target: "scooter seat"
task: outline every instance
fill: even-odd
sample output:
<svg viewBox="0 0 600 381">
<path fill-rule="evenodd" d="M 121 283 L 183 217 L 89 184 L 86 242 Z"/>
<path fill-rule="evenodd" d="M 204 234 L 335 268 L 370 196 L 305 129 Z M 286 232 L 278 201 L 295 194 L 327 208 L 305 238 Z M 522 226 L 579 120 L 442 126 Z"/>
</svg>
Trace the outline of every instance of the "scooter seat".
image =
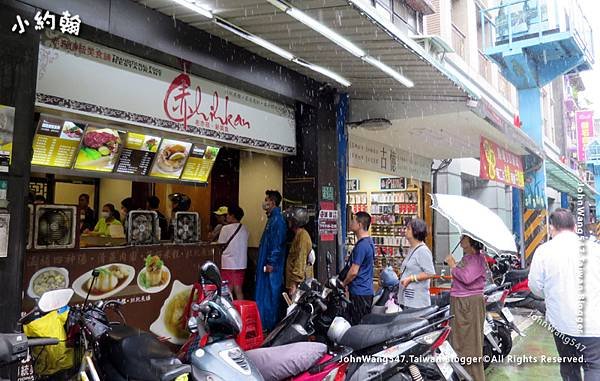
<svg viewBox="0 0 600 381">
<path fill-rule="evenodd" d="M 391 314 L 371 313 L 364 316 L 359 324 L 384 324 L 406 320 L 410 320 L 418 318 L 425 318 L 439 310 L 439 307 L 436 305 L 428 306 L 428 307 L 404 310 L 400 312 Z"/>
<path fill-rule="evenodd" d="M 523 280 L 528 278 L 529 273 L 529 269 L 524 269 L 522 270 L 512 270 L 506 273 L 505 280 L 507 282 L 513 283 L 517 283 Z"/>
<path fill-rule="evenodd" d="M 361 324 L 350 327 L 342 337 L 338 344 L 349 347 L 356 351 L 364 349 L 374 345 L 381 344 L 388 340 L 402 337 L 403 336 L 429 324 L 428 320 L 424 319 L 411 320 L 399 322 L 395 321 L 387 324 Z"/>
<path fill-rule="evenodd" d="M 108 340 L 110 361 L 117 371 L 131 379 L 136 379 L 152 381 L 166 381 L 173 380 L 178 376 L 187 373 L 191 373 L 191 367 L 181 363 L 169 349 L 169 348 L 160 342 L 150 333 L 131 327 L 123 325 L 113 326 L 108 334 Z"/>
</svg>

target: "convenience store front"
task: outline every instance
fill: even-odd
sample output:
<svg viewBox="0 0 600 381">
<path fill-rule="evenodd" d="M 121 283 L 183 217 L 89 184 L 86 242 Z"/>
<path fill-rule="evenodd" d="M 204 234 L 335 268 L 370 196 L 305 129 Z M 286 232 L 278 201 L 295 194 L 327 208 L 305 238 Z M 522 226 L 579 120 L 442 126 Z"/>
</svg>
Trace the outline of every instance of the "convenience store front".
<svg viewBox="0 0 600 381">
<path fill-rule="evenodd" d="M 413 218 L 424 218 L 431 232 L 432 224 L 432 216 L 430 206 L 430 197 L 426 194 L 431 193 L 431 166 L 432 160 L 379 142 L 359 137 L 350 133 L 348 145 L 349 169 L 347 180 L 347 205 L 354 212 L 365 211 L 371 214 L 372 218 L 371 234 L 376 245 L 375 276 L 377 278 L 382 268 L 389 264 L 398 270 L 409 247 L 405 234 L 407 223 Z M 347 239 L 347 248 L 351 251 L 354 241 L 353 234 L 349 232 Z M 431 233 L 426 244 L 431 248 Z"/>
<path fill-rule="evenodd" d="M 221 246 L 205 243 L 214 200 L 230 200 L 245 209 L 244 221 L 250 232 L 250 247 L 257 246 L 266 219 L 260 205 L 265 189 L 283 189 L 283 156 L 296 155 L 296 142 L 294 108 L 161 65 L 82 39 L 62 35 L 44 39 L 40 45 L 36 101 L 36 128 L 33 144 L 32 177 L 46 180 L 30 184 L 30 189 L 40 195 L 48 196 L 48 186 L 54 189 L 44 205 L 30 206 L 30 232 L 23 273 L 24 312 L 31 307 L 33 299 L 43 292 L 49 278 L 61 279 L 60 287 L 72 287 L 75 291 L 74 304 L 84 300 L 92 268 L 103 267 L 120 277 L 115 284 L 92 293 L 92 299 L 116 298 L 125 302 L 123 310 L 131 324 L 179 343 L 185 333 L 169 326 L 168 312 L 181 307 L 174 307 L 197 279 L 198 265 L 208 259 L 220 263 Z M 148 225 L 137 225 L 138 221 L 122 215 L 130 225 L 121 233 L 97 236 L 83 233 L 77 203 L 81 193 L 87 193 L 97 217 L 104 204 L 111 203 L 119 210 L 121 200 L 131 196 L 136 202 L 135 214 L 153 221 Z M 192 200 L 190 212 L 197 215 L 196 223 L 188 226 L 198 234 L 173 235 L 164 239 L 145 207 L 147 196 L 154 195 L 160 199 L 160 212 L 171 218 L 170 193 L 186 193 Z M 148 256 L 158 256 L 164 267 L 157 284 L 149 284 Z M 50 224 L 58 218 L 64 219 L 60 224 Z M 214 188 L 214 182 L 220 182 L 221 188 Z M 50 225 L 61 229 L 49 231 Z M 213 173 L 220 165 L 218 176 Z"/>
</svg>

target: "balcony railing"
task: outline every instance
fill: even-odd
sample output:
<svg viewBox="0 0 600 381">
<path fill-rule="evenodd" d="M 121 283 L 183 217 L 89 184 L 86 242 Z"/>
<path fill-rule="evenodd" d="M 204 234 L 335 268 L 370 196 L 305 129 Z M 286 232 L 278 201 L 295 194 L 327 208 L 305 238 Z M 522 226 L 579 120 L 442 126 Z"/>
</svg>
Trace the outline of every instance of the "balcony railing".
<svg viewBox="0 0 600 381">
<path fill-rule="evenodd" d="M 485 35 L 487 31 L 483 30 L 483 41 L 494 41 L 490 44 L 497 46 L 505 44 L 512 45 L 514 41 L 537 37 L 558 32 L 570 32 L 584 52 L 589 62 L 593 63 L 594 59 L 592 29 L 577 0 L 513 0 L 499 6 L 481 11 L 481 21 L 483 26 L 486 19 L 492 26 L 492 39 L 486 39 Z M 484 46 L 484 51 L 491 46 Z"/>
<path fill-rule="evenodd" d="M 492 66 L 490 61 L 487 58 L 482 51 L 479 51 L 479 71 L 480 75 L 486 79 L 488 83 L 492 83 L 491 74 Z"/>
<path fill-rule="evenodd" d="M 452 24 L 452 46 L 457 54 L 458 54 L 466 61 L 465 49 L 466 39 L 466 35 L 454 24 Z"/>
</svg>

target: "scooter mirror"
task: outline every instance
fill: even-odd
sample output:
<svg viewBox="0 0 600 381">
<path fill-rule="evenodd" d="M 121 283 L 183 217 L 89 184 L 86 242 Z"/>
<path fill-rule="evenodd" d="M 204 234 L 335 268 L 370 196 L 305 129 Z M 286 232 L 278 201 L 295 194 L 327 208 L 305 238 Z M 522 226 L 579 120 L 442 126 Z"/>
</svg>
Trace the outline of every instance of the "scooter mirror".
<svg viewBox="0 0 600 381">
<path fill-rule="evenodd" d="M 45 292 L 41 297 L 38 302 L 38 308 L 43 312 L 48 312 L 59 309 L 66 306 L 71 299 L 74 293 L 72 289 L 58 289 Z"/>
<path fill-rule="evenodd" d="M 222 279 L 218 268 L 212 261 L 206 261 L 202 266 L 200 272 L 201 277 L 207 282 L 216 286 L 218 296 L 221 296 L 221 289 Z"/>
</svg>

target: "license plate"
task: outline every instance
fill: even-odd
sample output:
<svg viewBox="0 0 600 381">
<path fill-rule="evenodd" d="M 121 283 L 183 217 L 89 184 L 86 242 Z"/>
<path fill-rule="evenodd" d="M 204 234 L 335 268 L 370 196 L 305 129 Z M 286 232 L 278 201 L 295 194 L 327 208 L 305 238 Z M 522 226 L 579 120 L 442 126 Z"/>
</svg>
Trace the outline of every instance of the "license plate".
<svg viewBox="0 0 600 381">
<path fill-rule="evenodd" d="M 506 307 L 505 307 L 501 309 L 504 316 L 507 320 L 509 322 L 513 322 L 514 320 L 514 318 L 510 310 Z"/>
<path fill-rule="evenodd" d="M 484 320 L 483 331 L 484 335 L 487 335 L 491 333 L 493 329 L 492 329 L 491 325 L 486 321 L 488 320 Z"/>
<path fill-rule="evenodd" d="M 450 361 L 454 361 L 457 357 L 456 353 L 451 346 L 446 340 L 439 348 L 440 352 L 439 356 L 441 357 L 436 363 L 440 371 L 446 380 L 450 380 L 452 376 L 453 372 L 452 366 L 450 365 Z"/>
</svg>

